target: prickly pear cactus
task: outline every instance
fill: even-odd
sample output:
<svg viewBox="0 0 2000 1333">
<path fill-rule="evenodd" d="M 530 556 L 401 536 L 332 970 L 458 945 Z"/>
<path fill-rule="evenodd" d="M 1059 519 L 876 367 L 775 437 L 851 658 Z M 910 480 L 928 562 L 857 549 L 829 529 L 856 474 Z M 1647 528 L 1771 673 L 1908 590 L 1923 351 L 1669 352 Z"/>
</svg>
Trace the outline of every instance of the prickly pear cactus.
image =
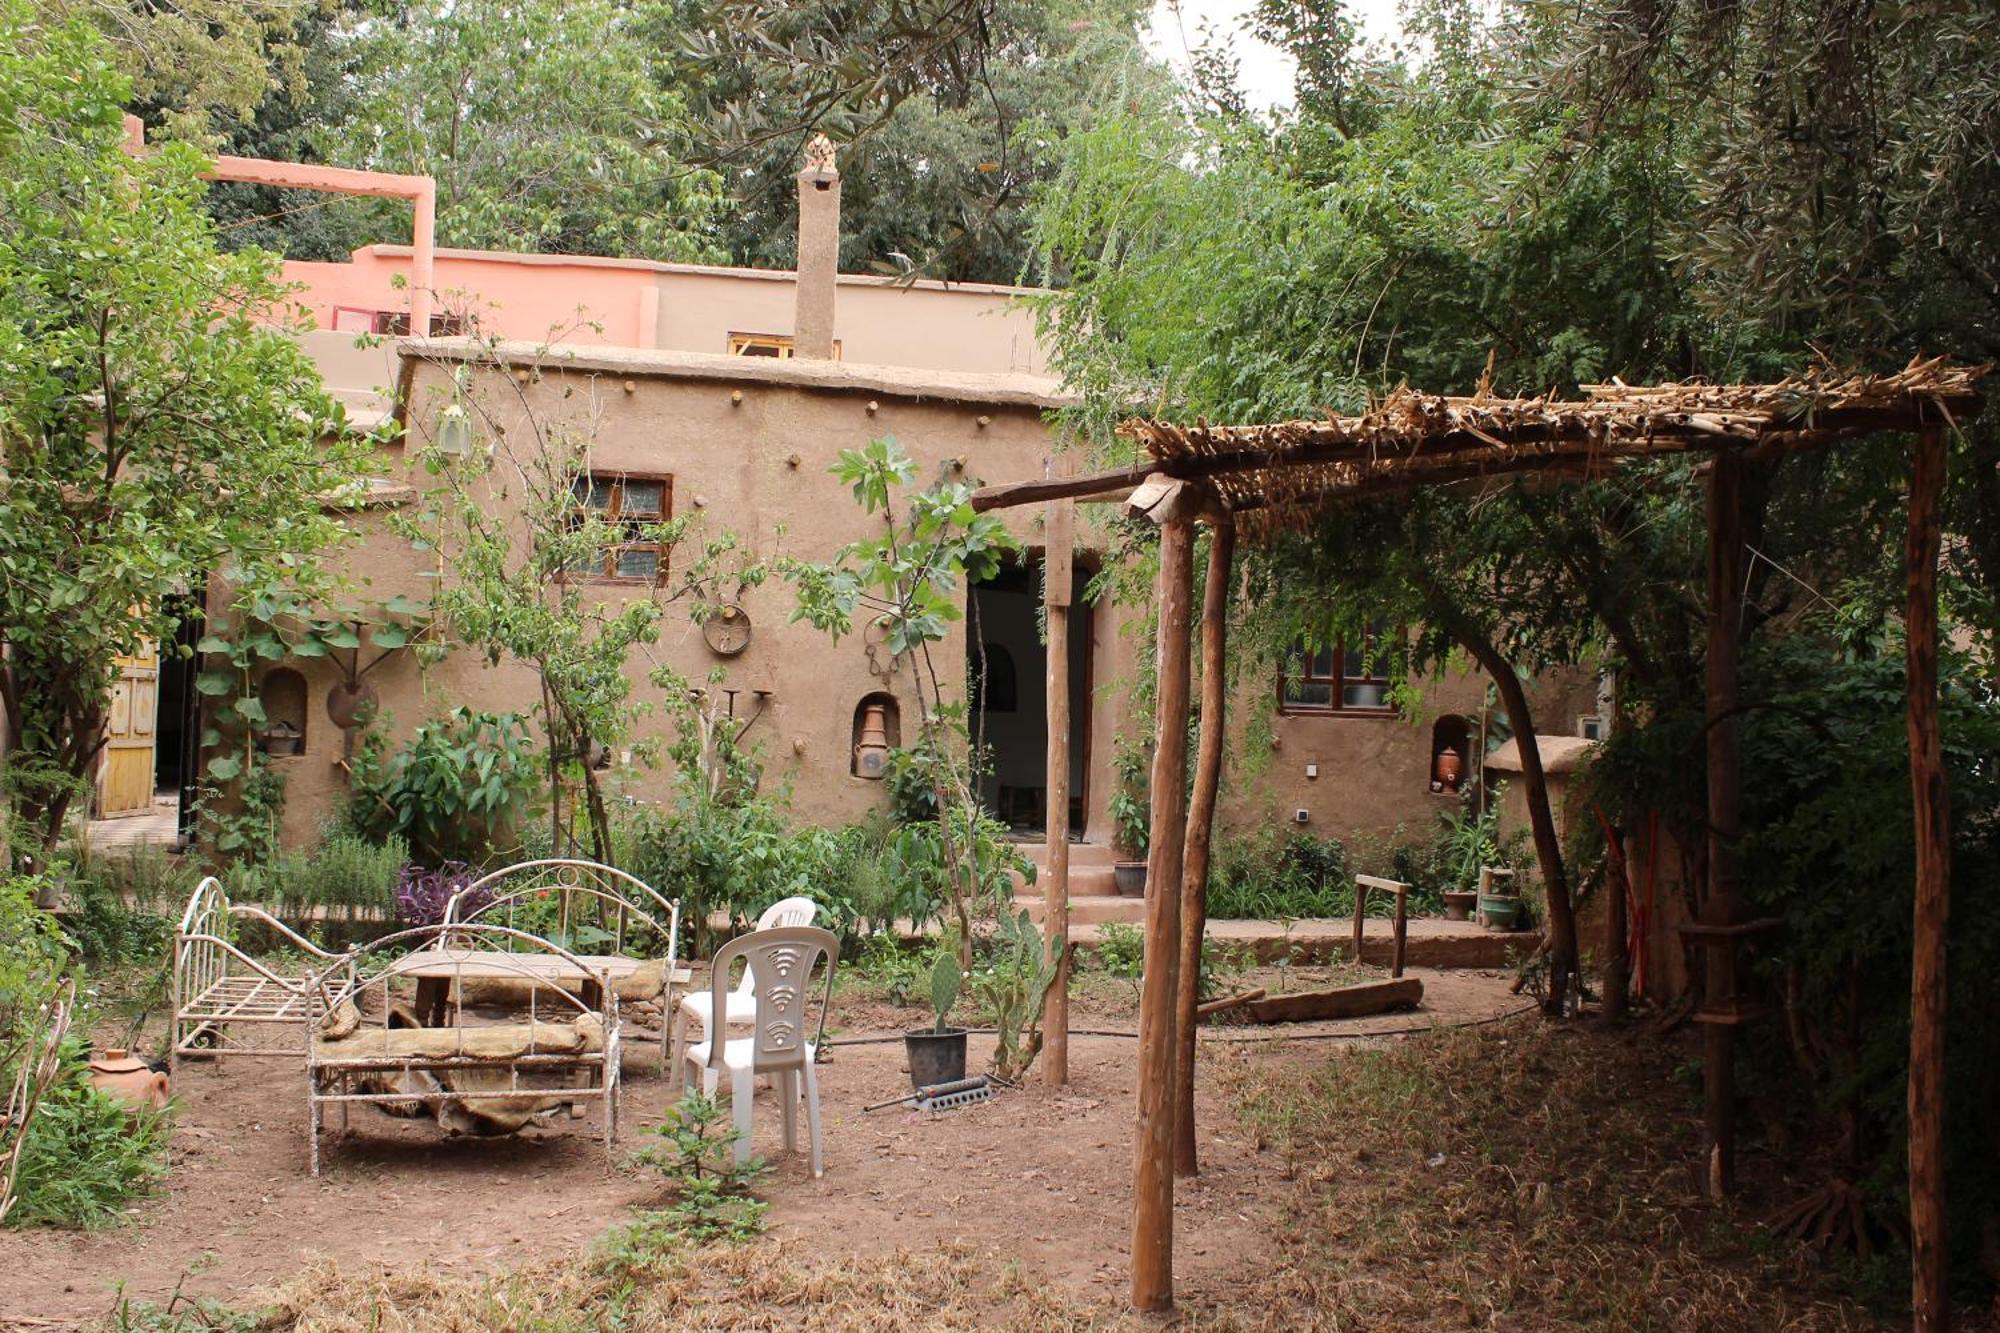
<svg viewBox="0 0 2000 1333">
<path fill-rule="evenodd" d="M 947 1016 L 959 997 L 963 978 L 957 958 L 949 952 L 940 952 L 930 977 L 930 994 L 936 1018 L 934 1031 L 944 1033 Z"/>
</svg>

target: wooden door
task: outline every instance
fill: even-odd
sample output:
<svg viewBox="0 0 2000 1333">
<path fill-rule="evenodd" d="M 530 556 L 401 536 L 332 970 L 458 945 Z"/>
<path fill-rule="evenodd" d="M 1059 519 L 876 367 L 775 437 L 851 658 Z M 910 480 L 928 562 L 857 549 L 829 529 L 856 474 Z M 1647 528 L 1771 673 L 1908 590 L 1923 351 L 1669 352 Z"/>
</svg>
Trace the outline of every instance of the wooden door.
<svg viewBox="0 0 2000 1333">
<path fill-rule="evenodd" d="M 107 739 L 100 765 L 97 800 L 100 819 L 149 813 L 154 789 L 159 665 L 158 644 L 148 640 L 137 655 L 118 657 L 119 678 L 113 690 L 107 726 Z"/>
</svg>

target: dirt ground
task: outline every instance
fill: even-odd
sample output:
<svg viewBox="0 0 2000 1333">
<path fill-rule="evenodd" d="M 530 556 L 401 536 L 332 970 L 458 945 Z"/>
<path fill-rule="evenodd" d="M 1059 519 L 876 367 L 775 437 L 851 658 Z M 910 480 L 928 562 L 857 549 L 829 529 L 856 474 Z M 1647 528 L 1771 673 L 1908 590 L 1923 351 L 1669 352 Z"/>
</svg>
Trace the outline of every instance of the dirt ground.
<svg viewBox="0 0 2000 1333">
<path fill-rule="evenodd" d="M 134 1207 L 132 1224 L 99 1233 L 0 1231 L 0 1327 L 31 1329 L 88 1325 L 110 1314 L 119 1296 L 162 1302 L 177 1290 L 241 1305 L 325 1258 L 349 1269 L 499 1271 L 587 1244 L 658 1197 L 645 1178 L 606 1157 L 597 1108 L 501 1139 L 445 1139 L 429 1121 L 407 1122 L 357 1107 L 350 1136 L 334 1141 L 324 1177 L 308 1176 L 302 1062 L 296 1058 L 186 1063 L 176 1077 L 171 1173 L 164 1191 Z M 820 1071 L 828 1171 L 815 1182 L 802 1156 L 785 1156 L 770 1092 L 759 1093 L 753 1144 L 776 1165 L 759 1190 L 771 1200 L 770 1230 L 833 1257 L 968 1244 L 1015 1260 L 1031 1278 L 1106 1297 L 1123 1284 L 1129 1241 L 1135 1042 L 1124 1036 L 1073 1036 L 1070 1085 L 1060 1091 L 1035 1083 L 971 1107 L 935 1116 L 862 1107 L 909 1091 L 899 1035 L 916 1013 L 852 995 L 835 1003 L 831 1057 Z M 1197 1107 L 1205 1171 L 1177 1193 L 1180 1290 L 1190 1298 L 1244 1284 L 1256 1271 L 1279 1195 L 1267 1186 L 1281 1166 L 1206 1088 Z M 1476 1020 L 1521 1008 L 1500 973 L 1412 971 L 1427 983 L 1423 1010 L 1346 1023 L 1206 1029 L 1205 1059 L 1283 1063 L 1322 1058 L 1329 1041 Z M 626 1048 L 621 1159 L 669 1103 L 654 1044 Z M 1075 1005 L 1075 1027 L 1131 1032 L 1130 985 L 1097 976 Z M 1325 983 L 1325 970 L 1293 968 L 1292 989 Z M 973 1036 L 969 1066 L 983 1067 L 992 1038 Z M 1276 975 L 1262 969 L 1245 984 L 1262 984 Z"/>
</svg>

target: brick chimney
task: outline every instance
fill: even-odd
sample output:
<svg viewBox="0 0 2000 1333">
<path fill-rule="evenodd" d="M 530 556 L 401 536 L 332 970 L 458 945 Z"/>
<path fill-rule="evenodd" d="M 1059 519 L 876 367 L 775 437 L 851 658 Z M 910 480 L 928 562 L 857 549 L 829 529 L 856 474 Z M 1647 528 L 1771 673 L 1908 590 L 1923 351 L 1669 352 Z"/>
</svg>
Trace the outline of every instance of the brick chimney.
<svg viewBox="0 0 2000 1333">
<path fill-rule="evenodd" d="M 798 175 L 799 208 L 794 349 L 794 357 L 831 359 L 833 353 L 840 214 L 840 178 L 835 163 L 834 144 L 823 134 L 815 134 L 806 146 L 804 167 Z"/>
</svg>

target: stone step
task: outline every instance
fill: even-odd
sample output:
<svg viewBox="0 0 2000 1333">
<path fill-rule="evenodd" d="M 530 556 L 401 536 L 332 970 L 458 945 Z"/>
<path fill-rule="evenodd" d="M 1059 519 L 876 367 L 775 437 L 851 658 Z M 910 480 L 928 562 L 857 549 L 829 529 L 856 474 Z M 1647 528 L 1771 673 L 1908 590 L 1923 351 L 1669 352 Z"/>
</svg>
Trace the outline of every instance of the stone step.
<svg viewBox="0 0 2000 1333">
<path fill-rule="evenodd" d="M 1078 869 L 1088 867 L 1109 868 L 1120 859 L 1115 849 L 1105 843 L 1073 842 L 1070 846 L 1069 862 L 1073 873 Z M 1046 869 L 1046 842 L 1017 843 L 1024 856 L 1039 868 Z"/>
<path fill-rule="evenodd" d="M 1073 896 L 1069 906 L 1070 927 L 1095 926 L 1110 923 L 1140 925 L 1145 921 L 1145 899 L 1138 897 L 1097 896 Z M 1040 925 L 1047 901 L 1039 896 L 1016 896 L 1016 906 L 1027 910 L 1032 920 Z"/>
</svg>

